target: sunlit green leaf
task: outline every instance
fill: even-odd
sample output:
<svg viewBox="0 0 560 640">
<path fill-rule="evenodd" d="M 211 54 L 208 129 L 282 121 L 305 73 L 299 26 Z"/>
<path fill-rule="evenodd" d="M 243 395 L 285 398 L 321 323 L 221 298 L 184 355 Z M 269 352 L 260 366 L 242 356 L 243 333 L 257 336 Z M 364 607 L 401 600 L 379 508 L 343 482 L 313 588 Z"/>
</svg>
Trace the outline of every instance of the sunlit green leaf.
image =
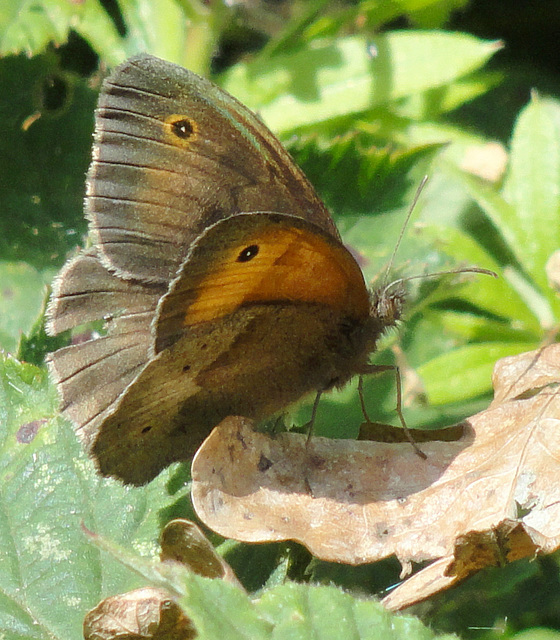
<svg viewBox="0 0 560 640">
<path fill-rule="evenodd" d="M 487 392 L 490 386 L 492 371 L 497 360 L 504 357 L 518 354 L 527 351 L 528 345 L 524 342 L 520 343 L 498 342 L 499 343 L 472 344 L 443 354 L 418 367 L 415 372 L 420 376 L 429 402 L 435 405 L 458 401 L 475 397 L 480 394 Z"/>
<path fill-rule="evenodd" d="M 480 40 L 464 34 L 450 34 L 442 32 L 394 32 L 368 40 L 360 37 L 350 37 L 333 42 L 317 43 L 307 49 L 268 60 L 265 67 L 258 62 L 238 64 L 224 75 L 221 84 L 247 105 L 259 111 L 263 120 L 276 132 L 286 132 L 298 127 L 312 125 L 329 119 L 362 112 L 416 93 L 444 85 L 482 66 L 498 50 L 496 43 Z"/>
</svg>

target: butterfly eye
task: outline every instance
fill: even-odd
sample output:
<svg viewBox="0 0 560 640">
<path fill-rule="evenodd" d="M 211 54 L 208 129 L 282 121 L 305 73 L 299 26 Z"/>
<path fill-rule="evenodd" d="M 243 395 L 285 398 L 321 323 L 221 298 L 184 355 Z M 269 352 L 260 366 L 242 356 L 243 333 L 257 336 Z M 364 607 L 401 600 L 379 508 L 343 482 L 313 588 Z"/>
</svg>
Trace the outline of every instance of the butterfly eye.
<svg viewBox="0 0 560 640">
<path fill-rule="evenodd" d="M 166 121 L 170 127 L 173 134 L 178 138 L 185 140 L 189 139 L 196 131 L 196 123 L 187 117 L 179 115 L 173 115 L 166 119 Z"/>
<path fill-rule="evenodd" d="M 257 255 L 259 251 L 259 247 L 256 245 L 250 245 L 242 250 L 239 254 L 237 258 L 237 262 L 247 262 L 253 259 Z"/>
</svg>

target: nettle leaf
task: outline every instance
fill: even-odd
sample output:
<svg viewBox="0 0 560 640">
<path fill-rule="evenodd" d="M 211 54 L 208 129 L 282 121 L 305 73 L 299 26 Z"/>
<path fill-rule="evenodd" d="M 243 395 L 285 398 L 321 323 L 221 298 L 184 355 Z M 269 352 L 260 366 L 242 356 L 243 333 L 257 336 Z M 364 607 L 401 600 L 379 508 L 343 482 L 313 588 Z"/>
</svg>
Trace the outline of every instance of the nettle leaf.
<svg viewBox="0 0 560 640">
<path fill-rule="evenodd" d="M 437 145 L 414 146 L 408 149 L 393 149 L 377 146 L 370 136 L 359 133 L 351 133 L 332 139 L 323 139 L 317 135 L 301 138 L 289 148 L 337 221 L 344 227 L 346 216 L 357 215 L 369 217 L 378 213 L 407 207 L 418 183 L 419 168 L 427 166 L 441 147 Z M 385 234 L 390 242 L 390 234 Z"/>
<path fill-rule="evenodd" d="M 83 526 L 129 545 L 140 553 L 153 554 L 159 531 L 158 509 L 165 505 L 165 484 L 170 476 L 166 473 L 148 487 L 140 489 L 126 488 L 116 482 L 99 479 L 91 463 L 84 455 L 69 424 L 56 416 L 58 400 L 53 386 L 49 384 L 46 371 L 4 355 L 0 361 L 0 471 L 1 477 L 0 504 L 0 632 L 7 638 L 27 637 L 40 638 L 75 638 L 80 636 L 83 616 L 101 597 L 138 586 L 138 578 L 111 558 L 101 554 L 84 535 Z"/>
<path fill-rule="evenodd" d="M 410 616 L 400 616 L 392 614 L 376 602 L 369 600 L 361 600 L 334 588 L 292 584 L 287 584 L 271 590 L 264 594 L 256 604 L 257 611 L 276 621 L 272 636 L 273 639 L 312 638 L 327 640 L 338 638 L 348 638 L 377 640 L 411 638 L 426 640 L 437 637 L 443 640 L 450 640 L 456 636 L 438 635 L 426 627 L 417 619 Z"/>
</svg>

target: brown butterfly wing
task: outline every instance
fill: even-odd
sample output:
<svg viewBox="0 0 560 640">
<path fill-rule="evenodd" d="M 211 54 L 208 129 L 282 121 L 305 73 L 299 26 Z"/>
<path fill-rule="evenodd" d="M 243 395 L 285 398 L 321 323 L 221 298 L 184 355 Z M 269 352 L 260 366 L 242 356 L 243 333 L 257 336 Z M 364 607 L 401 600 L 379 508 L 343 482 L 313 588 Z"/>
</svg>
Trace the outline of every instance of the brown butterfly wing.
<svg viewBox="0 0 560 640">
<path fill-rule="evenodd" d="M 101 472 L 138 485 L 148 481 L 173 461 L 189 459 L 214 426 L 228 415 L 241 415 L 259 420 L 284 408 L 306 393 L 343 382 L 364 364 L 367 354 L 348 337 L 369 322 L 369 299 L 363 276 L 354 259 L 341 243 L 309 222 L 290 215 L 262 214 L 241 214 L 218 222 L 197 239 L 170 290 L 160 301 L 154 324 L 158 352 L 128 388 L 101 426 L 92 450 Z"/>
<path fill-rule="evenodd" d="M 254 114 L 231 96 L 206 80 L 183 68 L 148 55 L 139 55 L 125 62 L 105 81 L 96 114 L 96 131 L 92 165 L 89 172 L 86 205 L 94 241 L 99 244 L 104 264 L 124 277 L 164 283 L 173 278 L 193 240 L 212 223 L 240 212 L 269 211 L 289 213 L 311 221 L 335 237 L 339 235 L 328 212 L 303 174 L 279 142 Z"/>
<path fill-rule="evenodd" d="M 127 281 L 116 277 L 102 265 L 96 248 L 90 248 L 67 262 L 53 283 L 53 291 L 47 311 L 47 329 L 50 335 L 55 335 L 84 323 L 104 318 L 119 317 L 125 312 L 130 315 L 144 314 L 148 326 L 158 301 L 167 290 L 165 286 Z"/>
<path fill-rule="evenodd" d="M 91 447 L 103 418 L 111 411 L 126 388 L 136 377 L 148 359 L 152 341 L 150 327 L 157 304 L 164 290 L 157 286 L 127 281 L 114 277 L 99 261 L 96 250 L 92 247 L 67 263 L 55 281 L 47 315 L 47 330 L 51 335 L 103 317 L 109 321 L 107 335 L 95 338 L 60 349 L 49 356 L 49 366 L 61 397 L 61 412 L 75 423 L 77 432 L 87 449 Z"/>
<path fill-rule="evenodd" d="M 337 317 L 328 308 L 309 305 L 278 304 L 274 305 L 258 304 L 249 308 L 245 307 L 215 322 L 196 326 L 180 337 L 178 341 L 151 360 L 122 396 L 116 408 L 103 420 L 91 450 L 101 473 L 119 478 L 127 483 L 143 484 L 149 481 L 172 462 L 189 460 L 214 426 L 229 415 L 240 415 L 258 420 L 264 419 L 285 408 L 307 392 L 320 387 L 340 371 L 341 354 L 324 350 L 329 343 L 335 345 Z"/>
<path fill-rule="evenodd" d="M 219 409 L 211 396 L 197 382 L 198 375 L 230 348 L 238 333 L 250 320 L 242 317 L 238 322 L 202 327 L 149 361 L 100 426 L 91 450 L 101 473 L 137 485 L 147 483 L 172 462 L 189 459 L 219 419 Z"/>
</svg>

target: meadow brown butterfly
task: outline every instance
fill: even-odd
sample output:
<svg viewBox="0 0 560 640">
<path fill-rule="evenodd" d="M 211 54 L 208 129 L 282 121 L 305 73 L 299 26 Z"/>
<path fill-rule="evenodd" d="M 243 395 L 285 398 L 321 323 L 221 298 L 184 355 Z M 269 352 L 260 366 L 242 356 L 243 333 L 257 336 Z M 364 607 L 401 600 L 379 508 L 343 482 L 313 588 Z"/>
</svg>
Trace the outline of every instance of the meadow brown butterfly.
<svg viewBox="0 0 560 640">
<path fill-rule="evenodd" d="M 93 159 L 87 179 L 86 209 L 92 245 L 66 264 L 55 282 L 48 312 L 48 330 L 52 335 L 96 319 L 106 320 L 106 335 L 55 351 L 49 363 L 61 393 L 63 413 L 75 423 L 77 433 L 102 473 L 133 484 L 145 484 L 172 462 L 189 459 L 214 426 L 231 414 L 261 420 L 275 414 L 311 391 L 319 392 L 343 385 L 353 376 L 377 370 L 367 360 L 382 332 L 399 319 L 403 301 L 400 291 L 369 293 L 357 261 L 343 245 L 333 221 L 306 178 L 271 132 L 244 106 L 210 82 L 178 66 L 145 54 L 127 60 L 104 83 L 97 110 Z"/>
</svg>

